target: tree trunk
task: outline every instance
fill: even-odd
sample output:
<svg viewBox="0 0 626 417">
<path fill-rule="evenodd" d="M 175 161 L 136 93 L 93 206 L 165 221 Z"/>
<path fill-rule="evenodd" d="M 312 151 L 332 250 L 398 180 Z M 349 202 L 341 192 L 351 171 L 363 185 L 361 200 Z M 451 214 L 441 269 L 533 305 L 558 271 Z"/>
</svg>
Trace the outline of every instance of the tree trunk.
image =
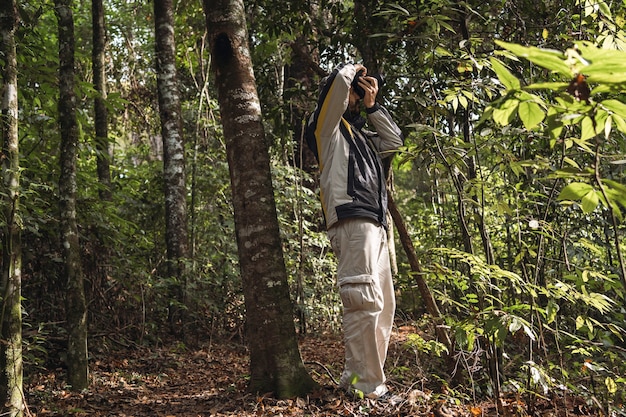
<svg viewBox="0 0 626 417">
<path fill-rule="evenodd" d="M 352 42 L 356 47 L 363 59 L 363 63 L 367 70 L 368 74 L 372 75 L 381 73 L 381 57 L 385 48 L 384 41 L 371 35 L 380 31 L 384 31 L 386 27 L 386 21 L 373 12 L 379 7 L 377 1 L 367 0 L 355 0 L 354 5 L 354 20 L 355 28 L 354 33 L 358 35 L 352 37 Z M 394 235 L 394 221 L 389 221 L 387 230 L 388 246 L 392 274 L 398 274 L 397 256 Z M 393 180 L 392 163 L 393 157 L 388 157 L 383 159 L 384 170 L 389 188 L 393 190 Z M 384 93 L 384 86 L 381 85 L 378 100 L 381 101 L 382 94 Z M 390 217 L 391 213 L 386 213 Z"/>
<path fill-rule="evenodd" d="M 446 328 L 438 306 L 434 297 L 424 278 L 421 266 L 416 254 L 413 244 L 403 219 L 394 201 L 393 194 L 389 191 L 388 198 L 389 211 L 394 222 L 409 262 L 411 269 L 414 274 L 416 283 L 427 310 L 434 320 L 436 333 L 440 341 L 445 345 L 448 350 L 448 358 L 454 355 L 452 342 L 449 334 Z"/>
<path fill-rule="evenodd" d="M 289 124 L 292 128 L 294 141 L 292 163 L 297 167 L 310 174 L 316 180 L 305 183 L 303 176 L 299 175 L 298 193 L 305 186 L 313 191 L 319 186 L 317 162 L 313 153 L 307 145 L 304 135 L 304 131 L 310 110 L 310 100 L 307 96 L 302 94 L 302 89 L 317 91 L 312 87 L 315 71 L 319 69 L 313 58 L 318 54 L 308 50 L 309 36 L 302 35 L 297 37 L 290 45 L 291 49 L 291 58 L 286 66 L 284 79 L 285 85 L 282 99 L 284 103 L 288 103 L 289 108 L 288 113 L 290 117 Z M 299 232 L 299 245 L 297 265 L 295 304 L 299 334 L 304 335 L 307 331 L 307 318 L 304 305 L 306 297 L 305 290 L 305 278 L 307 274 L 306 265 L 309 254 L 305 253 L 304 242 L 304 225 L 305 217 L 300 202 L 303 200 L 297 197 L 298 202 L 296 218 L 298 222 Z M 328 75 L 322 71 L 322 76 Z M 311 5 L 312 8 L 317 6 Z M 324 226 L 320 223 L 320 227 Z"/>
<path fill-rule="evenodd" d="M 0 58 L 1 84 L 0 144 L 2 187 L 0 206 L 3 212 L 4 228 L 0 234 L 2 238 L 2 268 L 0 272 L 0 284 L 2 301 L 0 357 L 0 415 L 22 417 L 24 408 L 22 351 L 21 280 L 21 222 L 19 214 L 19 189 L 20 185 L 19 172 L 18 111 L 17 63 L 16 58 L 15 31 L 18 21 L 17 9 L 15 0 L 1 0 L 0 5 Z"/>
<path fill-rule="evenodd" d="M 75 91 L 75 52 L 74 23 L 70 0 L 55 0 L 55 11 L 58 19 L 59 41 L 59 88 L 60 92 L 59 103 L 59 114 L 61 139 L 59 191 L 62 244 L 64 251 L 66 294 L 66 308 L 68 339 L 67 357 L 68 383 L 74 390 L 79 391 L 88 387 L 87 315 L 80 250 L 80 246 L 76 216 L 76 167 L 78 136 L 78 128 Z"/>
<path fill-rule="evenodd" d="M 483 195 L 484 191 L 484 182 L 482 178 L 478 181 L 477 163 L 476 160 L 478 153 L 477 151 L 474 156 L 469 152 L 465 157 L 465 162 L 468 168 L 468 180 L 473 183 L 480 184 L 481 192 L 481 199 L 475 192 L 472 198 L 474 205 L 474 215 L 480 235 L 486 263 L 490 265 L 495 264 L 495 258 L 489 232 L 484 220 L 484 214 L 485 204 Z M 502 348 L 498 346 L 492 338 L 488 336 L 487 341 L 487 357 L 489 368 L 489 374 L 492 380 L 496 397 L 499 397 L 503 378 L 502 368 L 503 358 L 503 352 Z M 461 119 L 463 139 L 466 144 L 475 148 L 476 144 L 472 137 L 471 126 L 472 110 L 473 106 L 471 100 L 464 110 Z M 465 9 L 459 1 L 459 21 L 463 38 L 470 46 L 471 39 L 469 29 L 467 24 L 468 18 Z M 490 289 L 494 304 L 499 305 L 499 300 L 498 295 L 493 293 L 496 284 L 492 278 L 492 285 Z M 479 295 L 479 308 L 484 312 L 484 296 Z"/>
<path fill-rule="evenodd" d="M 95 99 L 94 106 L 95 128 L 95 145 L 97 152 L 97 172 L 101 187 L 99 194 L 102 200 L 111 200 L 111 185 L 110 162 L 111 157 L 108 136 L 108 112 L 105 103 L 107 96 L 105 62 L 105 47 L 106 43 L 105 24 L 105 14 L 102 0 L 92 0 L 92 17 L 93 39 L 92 61 L 93 71 L 93 78 L 94 87 L 98 94 Z"/>
<path fill-rule="evenodd" d="M 372 12 L 377 10 L 378 1 L 374 0 L 354 0 L 354 34 L 352 37 L 352 41 L 361 55 L 363 62 L 367 69 L 369 75 L 380 73 L 381 68 L 379 59 L 385 49 L 383 38 L 372 36 L 379 30 L 383 29 L 380 24 L 382 19 Z"/>
<path fill-rule="evenodd" d="M 188 257 L 188 240 L 184 141 L 182 133 L 180 96 L 177 79 L 176 60 L 176 48 L 174 35 L 173 0 L 154 0 L 156 48 L 156 67 L 159 107 L 163 145 L 167 257 L 168 261 L 168 279 L 171 299 L 169 317 L 172 330 L 176 333 L 185 330 L 183 312 L 184 312 L 186 275 L 185 261 Z"/>
<path fill-rule="evenodd" d="M 308 46 L 309 36 L 301 35 L 291 42 L 291 58 L 286 69 L 285 86 L 285 92 L 290 92 L 283 98 L 289 105 L 290 124 L 293 130 L 294 147 L 295 153 L 294 158 L 295 166 L 310 174 L 316 175 L 318 171 L 317 162 L 313 153 L 307 146 L 303 133 L 307 121 L 307 117 L 310 113 L 310 100 L 303 100 L 300 89 L 305 88 L 311 91 L 316 91 L 317 87 L 314 75 L 316 74 L 322 77 L 329 75 L 315 62 L 319 59 L 316 51 L 311 51 Z M 317 188 L 317 183 L 310 188 Z"/>
<path fill-rule="evenodd" d="M 280 236 L 271 177 L 269 153 L 265 139 L 260 108 L 248 45 L 244 6 L 242 0 L 204 0 L 210 44 L 229 164 L 239 258 L 246 309 L 247 339 L 250 351 L 250 391 L 255 392 L 271 392 L 282 398 L 305 395 L 316 385 L 305 369 L 299 352 L 293 319 L 293 306 L 289 297 L 289 289 Z"/>
</svg>

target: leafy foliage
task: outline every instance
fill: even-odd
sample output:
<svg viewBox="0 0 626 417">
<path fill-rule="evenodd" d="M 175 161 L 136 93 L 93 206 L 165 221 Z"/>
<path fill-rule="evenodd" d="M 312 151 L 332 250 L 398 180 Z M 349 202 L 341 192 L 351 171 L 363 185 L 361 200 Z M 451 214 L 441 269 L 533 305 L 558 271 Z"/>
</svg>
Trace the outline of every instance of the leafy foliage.
<svg viewBox="0 0 626 417">
<path fill-rule="evenodd" d="M 422 273 L 435 294 L 455 345 L 458 368 L 437 367 L 430 382 L 469 396 L 492 395 L 508 391 L 535 395 L 581 393 L 601 403 L 608 413 L 624 402 L 624 299 L 624 242 L 626 125 L 625 6 L 597 0 L 570 0 L 564 2 L 452 2 L 445 0 L 385 3 L 366 1 L 246 2 L 255 74 L 273 160 L 274 186 L 298 329 L 303 333 L 338 329 L 340 306 L 335 289 L 334 260 L 327 241 L 318 200 L 315 171 L 299 164 L 305 151 L 299 145 L 302 122 L 314 106 L 319 77 L 343 60 L 366 61 L 388 76 L 380 98 L 406 133 L 406 146 L 393 162 L 395 196 L 423 266 Z M 92 332 L 111 334 L 125 343 L 148 344 L 170 337 L 163 329 L 171 301 L 163 290 L 166 286 L 161 150 L 154 74 L 153 19 L 150 2 L 107 1 L 110 138 L 112 146 L 113 199 L 108 202 L 99 200 L 93 131 L 89 14 L 86 3 L 76 3 L 81 140 L 79 164 L 79 215 Z M 201 4 L 195 1 L 177 3 L 176 29 L 189 188 L 191 254 L 186 304 L 193 341 L 202 342 L 216 336 L 241 337 L 245 323 L 231 203 L 229 176 L 206 44 Z M 50 3 L 19 5 L 22 19 L 18 45 L 24 260 L 25 325 L 38 330 L 30 339 L 28 364 L 42 367 L 44 352 L 61 335 L 57 323 L 64 320 L 57 210 L 58 152 L 55 18 Z M 398 320 L 417 325 L 420 334 L 410 338 L 409 348 L 434 360 L 441 349 L 403 253 L 397 252 Z M 354 14 L 363 5 L 370 14 Z"/>
</svg>

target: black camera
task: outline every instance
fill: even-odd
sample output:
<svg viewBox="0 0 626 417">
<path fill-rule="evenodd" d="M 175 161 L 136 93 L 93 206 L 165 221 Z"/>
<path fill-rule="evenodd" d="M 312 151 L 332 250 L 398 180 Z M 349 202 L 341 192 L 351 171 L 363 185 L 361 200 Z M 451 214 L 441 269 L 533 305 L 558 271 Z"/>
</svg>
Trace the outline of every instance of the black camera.
<svg viewBox="0 0 626 417">
<path fill-rule="evenodd" d="M 365 70 L 359 70 L 352 81 L 351 85 L 353 89 L 358 95 L 362 100 L 366 94 L 364 90 L 358 83 L 359 79 L 363 76 Z M 377 79 L 379 89 L 383 87 L 385 83 L 385 78 L 383 74 L 374 74 L 370 76 Z"/>
</svg>

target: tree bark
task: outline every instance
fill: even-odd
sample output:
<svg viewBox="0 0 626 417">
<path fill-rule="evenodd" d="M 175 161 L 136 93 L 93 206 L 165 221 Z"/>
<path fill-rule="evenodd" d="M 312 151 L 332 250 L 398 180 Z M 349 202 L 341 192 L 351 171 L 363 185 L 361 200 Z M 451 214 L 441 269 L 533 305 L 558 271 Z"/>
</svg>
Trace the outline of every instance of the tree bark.
<svg viewBox="0 0 626 417">
<path fill-rule="evenodd" d="M 385 49 L 383 44 L 380 38 L 371 36 L 380 28 L 380 19 L 373 11 L 377 10 L 378 1 L 374 0 L 354 0 L 354 33 L 352 37 L 352 42 L 357 48 L 363 60 L 363 64 L 367 67 L 367 71 L 370 75 L 379 73 L 381 69 L 379 59 Z"/>
<path fill-rule="evenodd" d="M 75 51 L 74 22 L 71 6 L 71 0 L 55 0 L 55 10 L 58 20 L 59 42 L 59 112 L 61 139 L 59 192 L 62 245 L 64 252 L 66 292 L 66 322 L 68 334 L 67 363 L 68 383 L 74 390 L 79 391 L 88 387 L 87 313 L 78 230 L 76 216 L 76 193 L 77 187 L 76 174 L 77 144 L 79 139 L 75 91 Z"/>
<path fill-rule="evenodd" d="M 2 268 L 0 272 L 0 283 L 2 302 L 0 342 L 0 415 L 22 417 L 24 408 L 22 345 L 21 286 L 21 221 L 19 211 L 19 192 L 20 184 L 19 171 L 18 104 L 17 65 L 15 32 L 18 21 L 17 7 L 15 0 L 1 0 L 0 5 L 0 65 L 1 79 L 0 90 L 3 94 L 0 98 L 0 155 L 2 182 L 2 189 L 0 205 L 3 211 L 4 227 L 1 233 L 2 239 Z"/>
<path fill-rule="evenodd" d="M 105 58 L 106 35 L 105 28 L 105 14 L 102 0 L 92 0 L 92 15 L 93 43 L 92 56 L 93 78 L 94 87 L 98 94 L 95 99 L 94 106 L 95 128 L 95 145 L 97 153 L 97 172 L 101 187 L 99 194 L 101 199 L 106 200 L 111 200 L 111 183 L 110 164 L 111 156 L 108 135 L 108 112 L 105 104 L 107 96 Z"/>
<path fill-rule="evenodd" d="M 273 191 L 268 148 L 265 139 L 260 108 L 248 45 L 244 5 L 242 0 L 204 0 L 213 67 L 215 74 L 229 165 L 239 258 L 246 309 L 247 337 L 250 353 L 250 391 L 255 392 L 273 392 L 277 397 L 284 398 L 304 395 L 317 385 L 305 370 L 299 351 L 293 318 L 293 306 L 289 296 L 289 289 L 280 236 Z"/>
<path fill-rule="evenodd" d="M 176 49 L 174 33 L 173 0 L 154 0 L 156 48 L 156 67 L 159 107 L 163 145 L 167 257 L 168 261 L 168 279 L 171 299 L 169 317 L 173 332 L 177 333 L 185 329 L 184 316 L 186 273 L 185 261 L 188 257 L 189 246 L 188 241 L 184 141 L 182 132 L 180 94 L 178 88 L 176 64 Z"/>
</svg>

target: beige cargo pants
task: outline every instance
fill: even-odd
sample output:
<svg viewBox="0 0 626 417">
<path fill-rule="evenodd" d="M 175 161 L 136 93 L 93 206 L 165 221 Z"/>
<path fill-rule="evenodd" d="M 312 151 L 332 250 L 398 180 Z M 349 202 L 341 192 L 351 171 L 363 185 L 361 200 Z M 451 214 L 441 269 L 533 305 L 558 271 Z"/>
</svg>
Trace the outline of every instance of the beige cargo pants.
<svg viewBox="0 0 626 417">
<path fill-rule="evenodd" d="M 361 390 L 367 397 L 376 398 L 386 393 L 384 366 L 395 312 L 395 298 L 387 242 L 386 230 L 375 222 L 360 218 L 343 220 L 328 231 L 332 247 L 338 259 L 337 272 L 339 291 L 343 306 L 343 327 L 345 347 L 345 365 L 340 381 L 340 387 Z"/>
</svg>

